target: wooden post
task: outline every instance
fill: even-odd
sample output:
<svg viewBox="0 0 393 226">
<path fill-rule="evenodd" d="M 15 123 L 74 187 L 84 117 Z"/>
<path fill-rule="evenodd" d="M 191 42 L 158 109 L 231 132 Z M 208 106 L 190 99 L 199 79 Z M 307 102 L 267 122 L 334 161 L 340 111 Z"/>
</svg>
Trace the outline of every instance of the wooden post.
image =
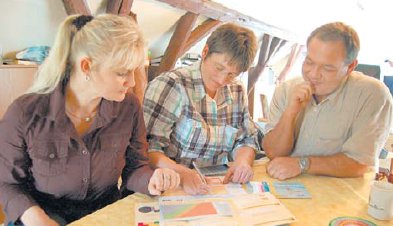
<svg viewBox="0 0 393 226">
<path fill-rule="evenodd" d="M 69 15 L 76 14 L 91 15 L 90 9 L 89 8 L 86 2 L 86 0 L 63 0 L 64 5 L 67 13 Z"/>
<path fill-rule="evenodd" d="M 180 53 L 182 52 L 189 37 L 192 29 L 197 19 L 198 15 L 190 12 L 188 12 L 180 18 L 173 34 L 157 71 L 156 76 L 163 72 L 173 69 L 178 58 Z"/>
</svg>

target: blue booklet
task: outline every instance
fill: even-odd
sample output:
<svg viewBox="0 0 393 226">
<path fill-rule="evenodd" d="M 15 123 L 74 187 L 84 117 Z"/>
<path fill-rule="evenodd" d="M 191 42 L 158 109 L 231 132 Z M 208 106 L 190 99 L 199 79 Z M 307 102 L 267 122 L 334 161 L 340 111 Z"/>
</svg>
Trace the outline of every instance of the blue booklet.
<svg viewBox="0 0 393 226">
<path fill-rule="evenodd" d="M 311 198 L 311 195 L 303 184 L 299 182 L 273 182 L 273 185 L 275 189 L 276 194 L 278 198 L 293 199 L 304 199 Z"/>
</svg>

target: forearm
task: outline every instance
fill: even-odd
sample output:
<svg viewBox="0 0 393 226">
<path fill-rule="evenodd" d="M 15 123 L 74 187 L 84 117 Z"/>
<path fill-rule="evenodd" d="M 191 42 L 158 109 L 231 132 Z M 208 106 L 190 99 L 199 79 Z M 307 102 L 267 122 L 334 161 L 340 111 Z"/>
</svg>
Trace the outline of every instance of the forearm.
<svg viewBox="0 0 393 226">
<path fill-rule="evenodd" d="M 41 225 L 50 226 L 58 226 L 59 224 L 50 218 L 45 212 L 45 211 L 38 206 L 32 206 L 24 212 L 21 218 L 22 223 L 27 226 L 43 226 Z"/>
<path fill-rule="evenodd" d="M 235 153 L 234 159 L 236 163 L 242 163 L 242 162 L 246 163 L 251 166 L 253 165 L 253 162 L 255 158 L 255 150 L 250 147 L 245 146 L 241 147 L 236 150 L 236 155 Z"/>
<path fill-rule="evenodd" d="M 362 164 L 348 157 L 344 154 L 340 153 L 335 155 L 330 156 L 318 157 L 310 157 L 310 167 L 308 171 L 309 174 L 329 176 L 340 177 L 361 177 L 365 173 L 366 173 L 368 168 L 367 165 Z"/>
<path fill-rule="evenodd" d="M 271 159 L 281 156 L 288 156 L 291 152 L 293 148 L 294 143 L 295 125 L 296 121 L 297 113 L 293 113 L 287 110 L 283 112 L 283 113 L 279 121 L 272 131 L 267 133 L 264 137 L 262 143 L 263 148 L 267 156 Z"/>
<path fill-rule="evenodd" d="M 153 168 L 168 168 L 173 170 L 179 173 L 179 174 L 184 172 L 185 171 L 189 170 L 190 169 L 180 164 L 178 164 L 174 161 L 168 157 L 163 153 L 159 152 L 150 152 L 149 155 L 149 159 L 150 163 Z"/>
</svg>

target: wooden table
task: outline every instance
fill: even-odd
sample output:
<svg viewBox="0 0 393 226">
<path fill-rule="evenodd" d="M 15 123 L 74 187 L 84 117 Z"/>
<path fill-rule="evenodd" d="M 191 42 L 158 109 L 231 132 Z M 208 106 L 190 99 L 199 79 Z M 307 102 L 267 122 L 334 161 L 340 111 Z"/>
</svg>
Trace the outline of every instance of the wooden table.
<svg viewBox="0 0 393 226">
<path fill-rule="evenodd" d="M 369 220 L 380 226 L 389 225 L 393 225 L 393 220 L 389 221 L 377 221 L 367 214 L 369 190 L 370 190 L 370 183 L 374 175 L 370 172 L 361 178 L 351 178 L 345 179 L 317 176 L 304 175 L 287 181 L 295 181 L 303 183 L 312 195 L 312 199 L 280 199 L 283 204 L 297 217 L 297 222 L 290 225 L 306 226 L 311 225 L 328 225 L 331 220 L 337 217 L 344 216 L 351 216 L 358 217 Z M 134 194 L 123 199 L 98 211 L 70 224 L 72 226 L 88 226 L 93 225 L 97 226 L 104 225 L 129 226 L 134 224 L 134 206 L 135 202 L 143 202 L 155 200 L 147 196 L 139 194 Z M 259 163 L 254 166 L 255 172 L 254 181 L 267 181 L 271 188 L 273 194 L 275 194 L 272 184 L 275 180 L 266 175 L 266 163 Z"/>
</svg>

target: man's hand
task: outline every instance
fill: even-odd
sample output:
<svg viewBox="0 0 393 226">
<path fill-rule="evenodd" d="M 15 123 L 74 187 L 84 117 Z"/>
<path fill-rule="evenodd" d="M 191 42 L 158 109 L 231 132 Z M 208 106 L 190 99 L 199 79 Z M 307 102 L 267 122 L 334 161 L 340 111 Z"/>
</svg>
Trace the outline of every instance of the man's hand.
<svg viewBox="0 0 393 226">
<path fill-rule="evenodd" d="M 151 178 L 150 179 L 148 187 L 149 193 L 152 195 L 159 195 L 164 191 L 178 187 L 178 186 L 180 182 L 180 177 L 178 173 L 177 173 L 173 170 L 165 168 L 159 168 L 154 171 L 154 172 Z"/>
<path fill-rule="evenodd" d="M 253 177 L 253 172 L 252 167 L 247 161 L 243 161 L 238 163 L 236 162 L 229 168 L 227 173 L 224 178 L 223 182 L 224 184 L 227 183 L 231 182 L 238 183 L 246 183 L 252 179 Z"/>
<path fill-rule="evenodd" d="M 50 218 L 45 212 L 45 211 L 38 206 L 33 206 L 28 209 L 22 214 L 21 219 L 22 223 L 26 226 L 59 226 L 59 224 Z"/>
<path fill-rule="evenodd" d="M 268 164 L 267 169 L 267 173 L 272 177 L 280 180 L 284 180 L 295 177 L 301 174 L 301 170 L 298 162 L 298 158 L 290 157 L 276 157 Z"/>
<path fill-rule="evenodd" d="M 312 97 L 313 92 L 314 92 L 310 82 L 304 82 L 297 85 L 296 86 L 293 93 L 292 93 L 290 98 L 289 103 L 287 110 L 291 111 L 291 112 L 296 114 L 300 112 L 301 110 L 305 108 L 310 101 Z"/>
<path fill-rule="evenodd" d="M 208 185 L 204 183 L 198 173 L 194 170 L 188 169 L 190 168 L 184 168 L 180 173 L 181 178 L 181 182 L 183 189 L 187 194 L 194 195 L 207 194 L 209 191 Z"/>
</svg>

